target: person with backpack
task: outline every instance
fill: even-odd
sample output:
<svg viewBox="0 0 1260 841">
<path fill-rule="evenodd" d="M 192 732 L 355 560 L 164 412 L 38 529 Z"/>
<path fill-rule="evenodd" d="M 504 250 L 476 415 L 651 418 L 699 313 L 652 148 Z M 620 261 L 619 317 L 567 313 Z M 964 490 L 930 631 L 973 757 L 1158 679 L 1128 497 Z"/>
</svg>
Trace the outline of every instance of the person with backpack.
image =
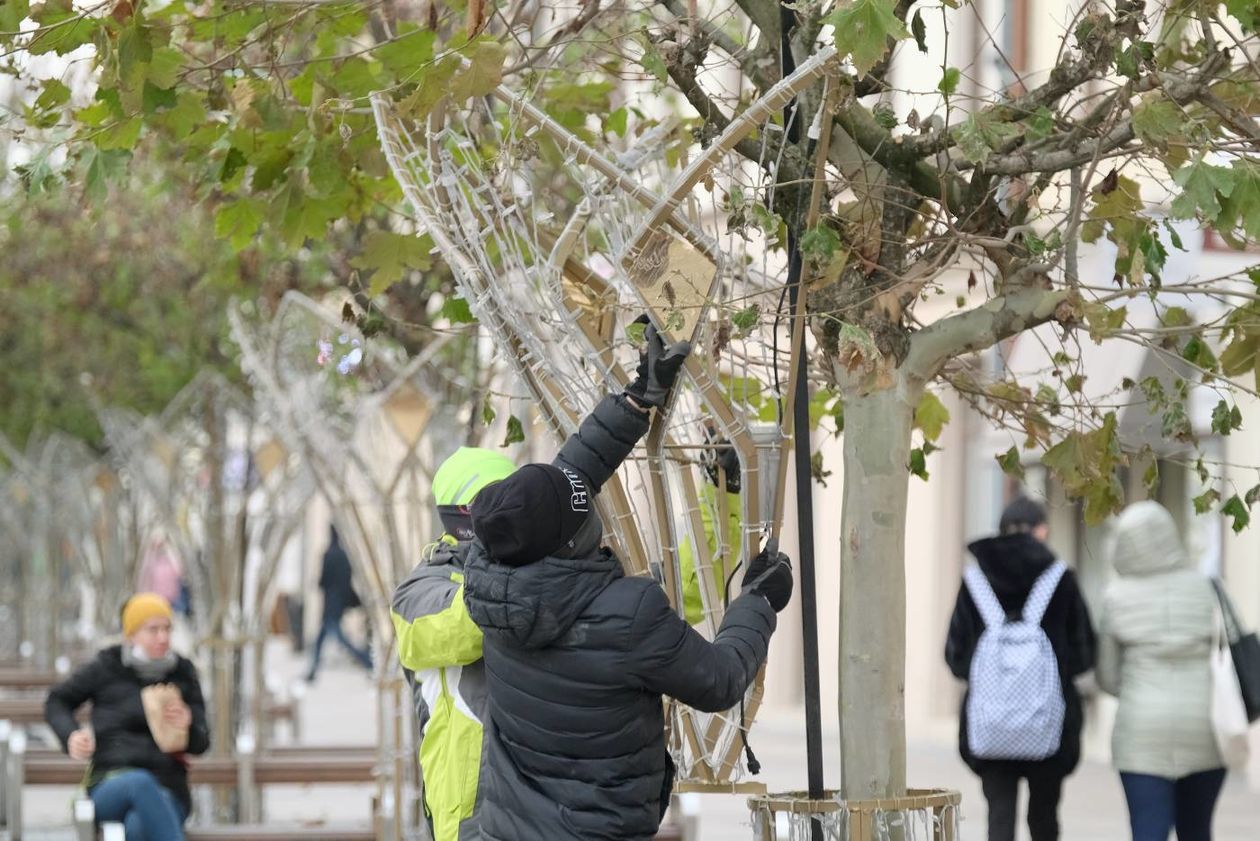
<svg viewBox="0 0 1260 841">
<path fill-rule="evenodd" d="M 400 663 L 412 689 L 420 736 L 418 759 L 423 783 L 423 804 L 433 841 L 471 841 L 480 837 L 476 814 L 480 778 L 484 776 L 487 694 L 482 652 L 483 634 L 469 616 L 464 600 L 464 560 L 473 537 L 469 504 L 482 488 L 515 472 L 515 464 L 505 454 L 477 447 L 461 447 L 439 466 L 433 477 L 432 490 L 444 531 L 438 541 L 424 548 L 421 561 L 394 591 L 391 612 Z"/>
<path fill-rule="evenodd" d="M 661 586 L 651 577 L 626 577 L 616 556 L 602 544 L 602 525 L 593 497 L 648 430 L 650 410 L 662 408 L 689 349 L 684 341 L 668 347 L 650 325 L 637 376 L 623 394 L 606 397 L 550 464 L 530 464 L 479 492 L 470 508 L 475 539 L 465 559 L 465 600 L 470 617 L 481 627 L 491 722 L 478 816 L 482 841 L 649 841 L 656 835 L 670 798 L 674 769 L 666 744 L 663 694 L 703 711 L 723 712 L 740 702 L 764 661 L 777 614 L 790 600 L 794 580 L 786 555 L 764 550 L 746 569 L 741 595 L 730 602 L 719 630 L 710 643 L 674 612 Z"/>
<path fill-rule="evenodd" d="M 1100 621 L 1100 644 L 1097 677 L 1100 689 L 1119 698 L 1112 739 L 1113 763 L 1119 772 L 1129 810 L 1133 841 L 1166 841 L 1175 825 L 1178 841 L 1210 841 L 1213 811 L 1227 772 L 1212 727 L 1212 678 L 1209 659 L 1217 626 L 1218 603 L 1211 579 L 1199 572 L 1185 550 L 1172 515 L 1156 501 L 1143 501 L 1128 506 L 1116 520 L 1110 555 L 1117 577 L 1105 590 Z"/>
<path fill-rule="evenodd" d="M 1029 792 L 1028 824 L 1032 841 L 1056 841 L 1059 837 L 1058 809 L 1063 781 L 1079 764 L 1083 708 L 1073 680 L 1094 667 L 1096 641 L 1088 610 L 1074 574 L 1047 546 L 1048 526 L 1044 507 L 1022 496 L 1003 510 L 997 536 L 976 541 L 968 546 L 977 563 L 967 567 L 950 623 L 944 659 L 954 675 L 968 683 L 960 716 L 959 745 L 963 759 L 980 778 L 988 806 L 988 841 L 1014 841 L 1017 818 L 1016 809 L 1019 781 L 1027 780 Z"/>
</svg>

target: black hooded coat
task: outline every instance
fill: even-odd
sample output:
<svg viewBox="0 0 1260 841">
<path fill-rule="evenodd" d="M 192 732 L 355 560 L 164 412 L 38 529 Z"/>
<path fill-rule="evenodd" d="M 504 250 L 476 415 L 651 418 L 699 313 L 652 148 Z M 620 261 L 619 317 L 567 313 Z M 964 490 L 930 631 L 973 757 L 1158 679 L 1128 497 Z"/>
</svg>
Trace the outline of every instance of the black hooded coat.
<svg viewBox="0 0 1260 841">
<path fill-rule="evenodd" d="M 471 618 L 484 631 L 484 662 L 489 696 L 488 755 L 480 788 L 479 821 L 485 841 L 647 841 L 656 835 L 672 786 L 672 768 L 666 747 L 663 696 L 668 695 L 702 711 L 721 712 L 738 704 L 765 659 L 776 616 L 763 595 L 742 595 L 731 602 L 715 640 L 708 642 L 672 610 L 662 588 L 652 578 L 624 576 L 619 560 L 607 549 L 597 549 L 580 558 L 547 558 L 520 567 L 497 564 L 475 540 L 465 560 L 465 601 Z M 623 396 L 606 397 L 564 446 L 554 463 L 579 471 L 597 492 L 647 429 L 646 416 L 627 407 Z"/>
<path fill-rule="evenodd" d="M 973 756 L 968 748 L 967 699 L 964 695 L 960 714 L 959 745 L 962 758 L 977 775 L 994 766 L 1034 766 L 1068 775 L 1079 762 L 1083 716 L 1082 701 L 1072 679 L 1094 668 L 1096 640 L 1088 610 L 1074 573 L 1066 570 L 1047 606 L 1042 625 L 1056 655 L 1066 708 L 1060 749 L 1048 759 L 1037 761 L 986 760 Z M 1046 545 L 1025 532 L 979 540 L 968 546 L 1009 618 L 1018 616 L 1038 576 L 1054 562 L 1055 556 Z M 960 588 L 950 624 L 945 651 L 946 662 L 954 675 L 962 680 L 969 680 L 972 657 L 985 627 L 981 616 L 964 582 Z"/>
</svg>

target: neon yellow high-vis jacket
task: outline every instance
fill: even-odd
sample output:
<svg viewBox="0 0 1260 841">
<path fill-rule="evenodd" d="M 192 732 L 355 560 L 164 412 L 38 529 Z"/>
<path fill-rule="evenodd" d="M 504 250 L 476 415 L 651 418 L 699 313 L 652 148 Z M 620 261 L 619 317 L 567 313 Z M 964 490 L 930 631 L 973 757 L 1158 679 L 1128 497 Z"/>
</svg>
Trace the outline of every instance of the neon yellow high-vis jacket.
<svg viewBox="0 0 1260 841">
<path fill-rule="evenodd" d="M 419 759 L 424 787 L 424 808 L 432 823 L 434 841 L 468 841 L 479 836 L 473 819 L 483 758 L 487 697 L 482 654 L 482 632 L 468 617 L 463 598 L 463 557 L 468 545 L 441 542 L 429 548 L 430 559 L 416 567 L 395 591 L 391 614 L 397 638 L 400 661 L 412 686 L 421 735 Z"/>
<path fill-rule="evenodd" d="M 706 483 L 700 490 L 703 497 L 700 508 L 709 555 L 714 558 L 713 563 L 715 577 L 718 583 L 718 593 L 720 598 L 728 569 L 740 556 L 743 537 L 740 518 L 740 494 L 727 492 L 728 519 L 724 550 L 725 559 L 715 556 L 717 549 L 717 536 L 714 522 L 716 515 L 716 488 Z M 682 575 L 682 587 L 685 617 L 688 624 L 695 625 L 701 622 L 704 617 L 704 610 L 699 579 L 695 567 L 695 554 L 690 540 L 681 543 L 679 558 Z"/>
<path fill-rule="evenodd" d="M 426 548 L 422 561 L 394 591 L 391 616 L 396 634 L 400 661 L 411 685 L 421 736 L 419 759 L 424 788 L 424 807 L 432 825 L 434 841 L 467 841 L 480 837 L 475 814 L 484 755 L 487 696 L 482 655 L 482 632 L 469 618 L 463 598 L 463 559 L 469 544 L 459 543 L 450 534 Z M 434 477 L 433 490 L 437 506 L 467 506 L 485 485 L 510 475 L 516 466 L 501 453 L 463 446 L 440 466 Z"/>
</svg>

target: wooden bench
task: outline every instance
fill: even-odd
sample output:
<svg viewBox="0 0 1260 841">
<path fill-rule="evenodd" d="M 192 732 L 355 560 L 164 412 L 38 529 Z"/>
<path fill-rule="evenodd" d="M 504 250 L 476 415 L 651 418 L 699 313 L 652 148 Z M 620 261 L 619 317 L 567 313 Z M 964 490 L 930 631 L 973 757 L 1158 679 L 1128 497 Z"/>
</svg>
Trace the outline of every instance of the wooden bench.
<svg viewBox="0 0 1260 841">
<path fill-rule="evenodd" d="M 304 750 L 292 749 L 271 751 L 252 759 L 254 782 L 261 785 L 274 784 L 353 784 L 374 782 L 378 758 L 376 752 L 353 749 Z M 78 785 L 83 779 L 87 764 L 59 754 L 41 754 L 27 754 L 23 766 L 24 785 Z M 189 784 L 236 785 L 240 780 L 241 761 L 233 757 L 197 757 L 191 759 L 189 765 Z"/>
<path fill-rule="evenodd" d="M 376 831 L 370 826 L 356 826 L 289 824 L 226 824 L 221 825 L 185 828 L 185 841 L 222 841 L 226 839 L 248 839 L 252 841 L 376 841 Z"/>
<path fill-rule="evenodd" d="M 22 668 L 0 668 L 0 689 L 48 689 L 65 680 L 68 675 L 59 673 L 53 669 L 41 670 Z"/>
</svg>

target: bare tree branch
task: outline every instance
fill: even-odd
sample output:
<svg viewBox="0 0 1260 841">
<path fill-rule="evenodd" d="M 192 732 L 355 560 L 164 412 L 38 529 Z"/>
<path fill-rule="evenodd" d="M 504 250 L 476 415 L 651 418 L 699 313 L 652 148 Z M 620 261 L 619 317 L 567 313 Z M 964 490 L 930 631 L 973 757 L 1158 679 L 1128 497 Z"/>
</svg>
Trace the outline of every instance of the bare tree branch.
<svg viewBox="0 0 1260 841">
<path fill-rule="evenodd" d="M 1057 318 L 1060 305 L 1067 301 L 1070 293 L 1066 290 L 1035 286 L 1026 286 L 1008 295 L 992 299 L 977 307 L 942 319 L 915 333 L 910 338 L 910 349 L 905 365 L 907 371 L 925 381 L 931 379 L 949 358 L 988 347 L 1004 339 Z"/>
</svg>

